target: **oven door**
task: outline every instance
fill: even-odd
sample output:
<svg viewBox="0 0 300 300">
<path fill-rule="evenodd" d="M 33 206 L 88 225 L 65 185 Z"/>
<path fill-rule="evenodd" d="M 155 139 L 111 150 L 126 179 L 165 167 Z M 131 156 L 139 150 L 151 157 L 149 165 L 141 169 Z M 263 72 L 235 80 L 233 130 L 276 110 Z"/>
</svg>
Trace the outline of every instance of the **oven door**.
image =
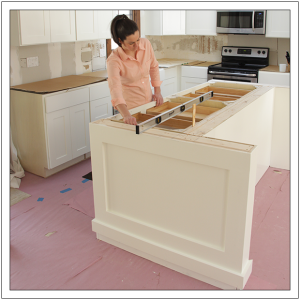
<svg viewBox="0 0 300 300">
<path fill-rule="evenodd" d="M 255 11 L 217 11 L 217 33 L 241 34 L 265 34 L 265 29 L 266 11 Z"/>
<path fill-rule="evenodd" d="M 257 83 L 258 81 L 257 76 L 253 77 L 255 76 L 247 77 L 248 76 L 231 75 L 224 75 L 218 74 L 216 71 L 216 74 L 214 74 L 208 73 L 208 80 L 214 79 L 219 80 L 233 81 L 246 82 Z M 250 74 L 253 75 L 255 74 Z"/>
</svg>

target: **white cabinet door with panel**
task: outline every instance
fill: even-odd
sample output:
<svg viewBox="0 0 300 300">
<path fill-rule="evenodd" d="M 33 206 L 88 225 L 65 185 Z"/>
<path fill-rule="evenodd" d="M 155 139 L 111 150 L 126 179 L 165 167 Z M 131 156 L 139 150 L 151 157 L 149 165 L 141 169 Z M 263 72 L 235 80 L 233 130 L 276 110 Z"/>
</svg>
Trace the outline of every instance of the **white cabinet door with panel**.
<svg viewBox="0 0 300 300">
<path fill-rule="evenodd" d="M 111 99 L 110 92 L 107 81 L 105 81 L 97 84 L 93 84 L 90 88 L 90 116 L 91 122 L 102 118 L 106 118 L 112 116 L 113 112 L 113 108 L 111 103 Z"/>
<path fill-rule="evenodd" d="M 274 38 L 290 38 L 290 12 L 289 10 L 285 10 L 277 11 L 279 10 L 270 11 L 268 9 L 266 19 L 266 32 L 265 37 Z"/>
<path fill-rule="evenodd" d="M 177 78 L 175 77 L 173 78 L 165 79 L 162 84 L 161 87 L 161 93 L 163 97 L 169 96 L 173 94 L 177 93 Z"/>
<path fill-rule="evenodd" d="M 86 153 L 90 151 L 89 130 L 89 123 L 90 119 L 89 112 L 89 103 L 87 102 L 74 106 L 70 107 L 70 124 L 71 128 L 72 148 L 72 157 L 75 158 Z"/>
<path fill-rule="evenodd" d="M 98 120 L 98 119 L 107 118 L 113 115 L 113 110 L 111 102 L 111 97 L 109 96 L 110 97 L 105 97 L 100 99 L 94 100 L 90 102 L 90 110 L 91 122 Z"/>
<path fill-rule="evenodd" d="M 181 90 L 185 90 L 191 88 L 195 86 L 206 82 L 207 81 L 206 79 L 194 78 L 185 77 L 181 77 Z"/>
<path fill-rule="evenodd" d="M 98 12 L 98 37 L 101 39 L 110 39 L 111 37 L 110 28 L 111 22 L 114 16 L 114 12 L 111 10 L 101 10 L 96 12 Z"/>
<path fill-rule="evenodd" d="M 202 10 L 189 10 L 185 12 L 186 16 L 185 17 L 185 34 L 190 35 L 206 35 L 215 36 L 217 35 L 216 30 L 216 15 L 217 15 L 216 11 Z"/>
<path fill-rule="evenodd" d="M 156 10 L 151 11 L 151 10 L 141 11 L 141 17 L 143 18 L 142 23 L 142 35 L 185 35 L 185 11 Z"/>
<path fill-rule="evenodd" d="M 205 82 L 207 81 L 207 72 L 208 68 L 206 67 L 185 66 L 181 66 L 181 90 L 184 90 L 192 87 Z"/>
<path fill-rule="evenodd" d="M 162 11 L 160 10 L 144 10 L 146 11 L 141 11 L 141 20 L 142 24 L 141 28 L 143 36 L 148 35 L 163 35 L 162 13 Z"/>
<path fill-rule="evenodd" d="M 163 13 L 163 35 L 184 35 L 185 33 L 185 11 L 178 11 L 176 10 L 172 11 L 168 11 L 164 10 Z"/>
<path fill-rule="evenodd" d="M 75 11 L 61 10 L 50 10 L 50 18 L 51 38 L 51 42 L 67 42 L 76 41 L 75 22 Z"/>
<path fill-rule="evenodd" d="M 72 159 L 72 147 L 71 136 L 70 119 L 70 115 L 69 108 L 64 109 L 53 112 L 46 114 L 46 118 L 48 139 L 48 149 L 50 169 L 62 164 Z"/>
<path fill-rule="evenodd" d="M 12 10 L 10 22 L 11 22 L 11 46 L 19 46 L 39 44 L 48 43 L 51 41 L 50 36 L 50 28 L 49 11 L 37 10 L 26 10 L 18 11 Z"/>
<path fill-rule="evenodd" d="M 89 10 L 78 10 L 80 11 L 76 11 L 76 36 L 77 40 L 83 40 L 98 39 L 98 13 L 97 11 Z"/>
</svg>

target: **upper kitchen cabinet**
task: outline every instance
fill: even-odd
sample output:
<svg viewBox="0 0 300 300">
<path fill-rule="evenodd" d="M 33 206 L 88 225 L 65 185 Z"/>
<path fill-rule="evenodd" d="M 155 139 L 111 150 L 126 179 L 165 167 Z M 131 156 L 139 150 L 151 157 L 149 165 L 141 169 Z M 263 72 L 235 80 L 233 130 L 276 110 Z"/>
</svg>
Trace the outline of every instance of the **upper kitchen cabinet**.
<svg viewBox="0 0 300 300">
<path fill-rule="evenodd" d="M 62 11 L 55 10 L 51 10 L 50 13 L 50 18 L 51 38 L 51 42 L 71 42 L 76 40 L 75 25 L 75 11 L 62 10 Z"/>
<path fill-rule="evenodd" d="M 11 46 L 20 46 L 42 44 L 53 42 L 68 42 L 76 40 L 75 29 L 75 11 L 69 11 L 65 10 L 63 11 L 53 10 L 43 11 L 39 10 L 33 11 L 22 10 L 20 11 L 11 11 Z"/>
<path fill-rule="evenodd" d="M 83 10 L 79 10 L 81 11 L 76 11 L 76 39 L 79 40 L 93 40 L 98 39 L 98 11 L 94 11 L 90 10 L 91 11 Z"/>
<path fill-rule="evenodd" d="M 266 32 L 265 37 L 274 38 L 290 38 L 290 11 L 288 10 L 282 11 L 275 10 L 269 11 L 268 9 L 266 19 Z"/>
<path fill-rule="evenodd" d="M 215 36 L 217 35 L 216 30 L 216 11 L 202 10 L 194 10 L 192 11 L 186 11 L 186 17 L 185 15 L 186 24 L 185 33 L 188 35 L 206 35 Z"/>
<path fill-rule="evenodd" d="M 98 11 L 98 27 L 99 31 L 98 33 L 98 37 L 102 39 L 111 39 L 110 27 L 112 19 L 114 18 L 115 14 L 115 12 L 111 10 L 100 10 L 102 11 Z"/>
<path fill-rule="evenodd" d="M 179 11 L 173 10 L 175 11 L 163 11 L 163 34 L 166 35 L 184 35 L 185 33 L 185 11 Z"/>
<path fill-rule="evenodd" d="M 142 35 L 185 35 L 185 11 L 173 10 L 175 11 L 159 10 L 152 11 L 148 10 L 141 12 L 142 23 Z"/>
<path fill-rule="evenodd" d="M 22 10 L 20 11 L 12 10 L 10 22 L 11 22 L 11 46 L 18 46 L 29 45 L 49 43 L 51 42 L 50 27 L 50 11 L 35 10 L 37 11 Z"/>
</svg>

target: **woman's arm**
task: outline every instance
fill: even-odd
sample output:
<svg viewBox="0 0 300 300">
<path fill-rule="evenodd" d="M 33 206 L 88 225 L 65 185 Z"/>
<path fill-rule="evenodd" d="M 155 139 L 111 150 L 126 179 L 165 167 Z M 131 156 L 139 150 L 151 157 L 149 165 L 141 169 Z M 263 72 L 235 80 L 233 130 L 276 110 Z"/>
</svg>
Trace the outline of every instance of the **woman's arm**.
<svg viewBox="0 0 300 300">
<path fill-rule="evenodd" d="M 154 87 L 154 91 L 153 100 L 156 101 L 156 106 L 161 106 L 159 105 L 163 104 L 163 98 L 161 94 L 161 90 L 160 86 L 158 87 Z"/>
<path fill-rule="evenodd" d="M 123 119 L 124 123 L 133 125 L 137 125 L 136 118 L 132 117 L 128 110 L 126 105 L 124 104 L 120 104 L 116 106 L 117 110 L 120 112 L 123 117 Z"/>
</svg>

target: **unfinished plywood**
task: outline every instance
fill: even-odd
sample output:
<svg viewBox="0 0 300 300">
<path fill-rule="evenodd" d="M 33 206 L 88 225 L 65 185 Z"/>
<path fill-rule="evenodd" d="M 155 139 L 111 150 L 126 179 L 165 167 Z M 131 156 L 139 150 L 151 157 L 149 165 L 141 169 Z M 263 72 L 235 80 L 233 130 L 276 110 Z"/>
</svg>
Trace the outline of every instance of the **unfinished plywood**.
<svg viewBox="0 0 300 300">
<path fill-rule="evenodd" d="M 187 120 L 178 119 L 174 117 L 156 126 L 159 129 L 176 130 L 185 129 L 192 125 L 192 122 Z M 152 114 L 146 114 L 139 113 L 131 115 L 136 118 L 137 124 L 139 124 L 154 117 L 154 115 Z M 116 120 L 119 122 L 123 122 L 123 119 L 119 119 L 121 120 Z"/>
<path fill-rule="evenodd" d="M 228 95 L 222 94 L 224 95 L 218 95 L 218 93 L 214 93 L 214 95 L 211 99 L 211 100 L 228 101 L 234 101 L 240 98 L 240 96 L 234 96 Z M 204 94 L 205 92 L 196 91 L 195 93 L 189 93 L 182 96 L 187 97 L 191 97 L 193 98 L 198 97 Z"/>
<path fill-rule="evenodd" d="M 105 81 L 107 78 L 103 77 L 81 76 L 79 75 L 72 75 L 46 80 L 20 85 L 12 86 L 10 90 L 17 90 L 38 93 L 43 94 L 65 90 L 82 86 L 98 82 Z"/>
<path fill-rule="evenodd" d="M 176 66 L 181 65 L 182 65 L 195 62 L 195 60 L 188 59 L 184 59 L 166 58 L 160 58 L 162 59 L 157 59 L 158 63 L 159 63 L 159 67 L 163 67 L 167 68 Z M 198 62 L 197 60 L 196 62 Z"/>
<path fill-rule="evenodd" d="M 195 114 L 193 116 L 193 109 L 191 108 L 183 112 L 176 116 L 177 119 L 180 119 L 192 121 L 193 119 L 197 122 L 199 122 L 205 118 L 209 115 L 219 110 L 224 107 L 226 106 L 220 102 L 219 105 L 212 104 L 216 101 L 214 101 L 208 100 L 204 102 L 197 105 L 195 110 Z M 166 111 L 181 105 L 177 103 L 183 103 L 189 100 L 185 100 L 187 99 L 192 99 L 196 97 L 188 98 L 181 97 L 180 102 L 175 100 L 178 98 L 171 98 L 172 101 L 164 102 L 161 106 L 150 108 L 147 110 L 147 114 L 151 114 L 156 115 L 160 114 Z M 193 95 L 195 94 L 191 94 L 189 95 Z"/>
<path fill-rule="evenodd" d="M 250 92 L 248 90 L 240 89 L 225 88 L 219 87 L 209 86 L 211 87 L 206 87 L 195 91 L 196 94 L 201 94 L 206 93 L 210 91 L 212 91 L 214 92 L 214 96 L 224 96 L 231 97 L 229 96 L 236 97 L 240 97 L 245 95 Z"/>
</svg>

